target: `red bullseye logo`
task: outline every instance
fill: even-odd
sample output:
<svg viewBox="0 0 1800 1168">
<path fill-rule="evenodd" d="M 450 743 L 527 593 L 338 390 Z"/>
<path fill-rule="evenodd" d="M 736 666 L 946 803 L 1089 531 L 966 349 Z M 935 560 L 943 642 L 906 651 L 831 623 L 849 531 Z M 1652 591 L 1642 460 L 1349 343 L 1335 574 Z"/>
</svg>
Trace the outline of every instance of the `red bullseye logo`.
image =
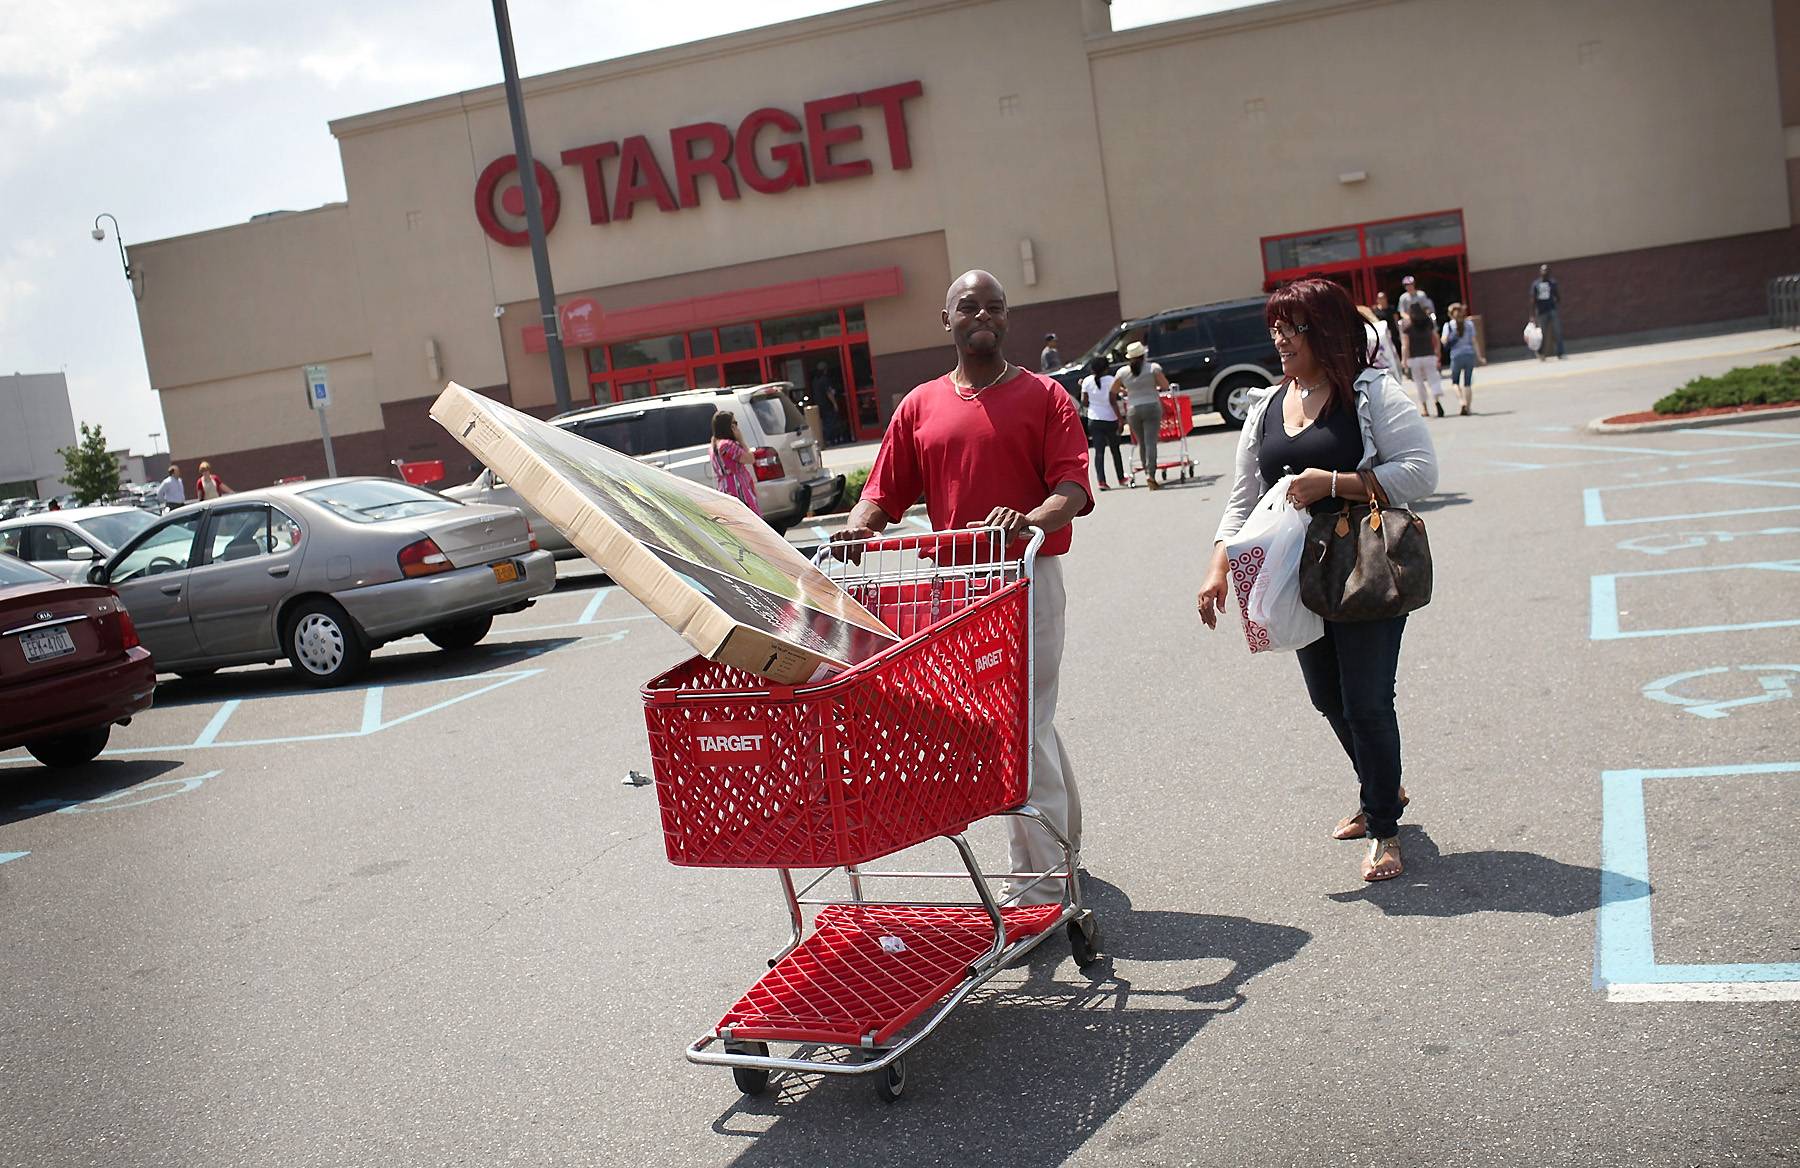
<svg viewBox="0 0 1800 1168">
<path fill-rule="evenodd" d="M 476 186 L 474 196 L 476 214 L 485 232 L 497 242 L 512 248 L 529 245 L 529 233 L 525 228 L 513 229 L 500 220 L 497 209 L 518 220 L 525 216 L 525 199 L 522 185 L 515 181 L 500 190 L 502 182 L 515 175 L 518 169 L 516 155 L 506 155 L 493 161 L 481 173 Z M 545 234 L 554 229 L 560 209 L 560 192 L 554 176 L 543 163 L 534 161 L 534 171 L 540 195 Z"/>
</svg>

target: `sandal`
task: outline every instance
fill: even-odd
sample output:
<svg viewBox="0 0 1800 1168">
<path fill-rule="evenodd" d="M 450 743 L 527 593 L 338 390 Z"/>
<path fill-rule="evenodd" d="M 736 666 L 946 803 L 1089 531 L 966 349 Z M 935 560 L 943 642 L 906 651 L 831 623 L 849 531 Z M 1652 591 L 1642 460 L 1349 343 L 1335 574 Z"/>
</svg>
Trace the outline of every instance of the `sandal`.
<svg viewBox="0 0 1800 1168">
<path fill-rule="evenodd" d="M 1375 882 L 1395 878 L 1404 873 L 1404 867 L 1397 836 L 1371 840 L 1368 854 L 1361 864 L 1361 878 L 1367 882 Z"/>
<path fill-rule="evenodd" d="M 1339 821 L 1331 833 L 1332 838 L 1339 840 L 1353 840 L 1366 838 L 1367 832 L 1366 816 L 1361 810 Z M 1400 804 L 1403 809 L 1410 801 L 1403 785 L 1400 789 Z"/>
</svg>

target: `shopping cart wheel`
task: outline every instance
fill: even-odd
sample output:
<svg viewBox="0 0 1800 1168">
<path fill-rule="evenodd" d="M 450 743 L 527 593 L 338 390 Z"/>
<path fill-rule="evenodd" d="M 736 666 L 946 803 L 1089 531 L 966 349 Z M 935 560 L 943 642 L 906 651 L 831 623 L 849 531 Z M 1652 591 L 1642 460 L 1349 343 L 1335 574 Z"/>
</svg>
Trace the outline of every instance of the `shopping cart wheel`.
<svg viewBox="0 0 1800 1168">
<path fill-rule="evenodd" d="M 1104 957 L 1102 933 L 1097 918 L 1091 910 L 1083 909 L 1069 921 L 1067 928 L 1072 954 L 1078 966 L 1085 968 Z"/>
<path fill-rule="evenodd" d="M 743 1094 L 753 1096 L 764 1094 L 769 1085 L 770 1070 L 750 1067 L 732 1067 L 733 1082 Z M 762 1042 L 728 1042 L 725 1048 L 728 1053 L 750 1054 L 766 1057 L 770 1054 L 767 1044 Z"/>
<path fill-rule="evenodd" d="M 902 1057 L 889 1064 L 879 1074 L 876 1085 L 877 1094 L 884 1102 L 893 1103 L 902 1097 L 906 1082 L 906 1060 Z"/>
</svg>

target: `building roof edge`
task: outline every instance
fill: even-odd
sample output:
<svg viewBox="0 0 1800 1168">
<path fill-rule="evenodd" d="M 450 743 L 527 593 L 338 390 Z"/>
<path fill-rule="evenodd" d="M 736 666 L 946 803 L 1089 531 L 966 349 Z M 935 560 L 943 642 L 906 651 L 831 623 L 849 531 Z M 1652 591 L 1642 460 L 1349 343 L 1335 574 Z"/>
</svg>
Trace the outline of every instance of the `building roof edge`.
<svg viewBox="0 0 1800 1168">
<path fill-rule="evenodd" d="M 1336 14 L 1389 6 L 1405 0 L 1269 0 L 1226 11 L 1117 31 L 1088 38 L 1087 51 L 1090 59 L 1132 52 L 1148 47 L 1212 38 L 1260 28 L 1277 26 Z"/>
</svg>

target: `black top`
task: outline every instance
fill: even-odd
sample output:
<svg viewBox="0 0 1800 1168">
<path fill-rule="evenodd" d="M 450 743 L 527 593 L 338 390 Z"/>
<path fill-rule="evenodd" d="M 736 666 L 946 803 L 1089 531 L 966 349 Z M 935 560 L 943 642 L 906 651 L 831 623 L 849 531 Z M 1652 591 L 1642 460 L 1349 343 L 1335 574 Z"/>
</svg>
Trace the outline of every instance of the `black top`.
<svg viewBox="0 0 1800 1168">
<path fill-rule="evenodd" d="M 1411 353 L 1413 358 L 1429 356 L 1433 353 L 1433 337 L 1436 330 L 1428 319 L 1420 325 L 1409 321 L 1406 326 L 1406 331 L 1411 343 Z"/>
<path fill-rule="evenodd" d="M 1363 440 L 1355 408 L 1338 405 L 1296 435 L 1288 436 L 1283 419 L 1283 408 L 1289 388 L 1285 385 L 1270 401 L 1263 415 L 1258 467 L 1267 490 L 1285 474 L 1314 468 L 1354 473 L 1362 460 Z M 1327 498 L 1314 506 L 1337 507 L 1338 503 Z"/>
</svg>

